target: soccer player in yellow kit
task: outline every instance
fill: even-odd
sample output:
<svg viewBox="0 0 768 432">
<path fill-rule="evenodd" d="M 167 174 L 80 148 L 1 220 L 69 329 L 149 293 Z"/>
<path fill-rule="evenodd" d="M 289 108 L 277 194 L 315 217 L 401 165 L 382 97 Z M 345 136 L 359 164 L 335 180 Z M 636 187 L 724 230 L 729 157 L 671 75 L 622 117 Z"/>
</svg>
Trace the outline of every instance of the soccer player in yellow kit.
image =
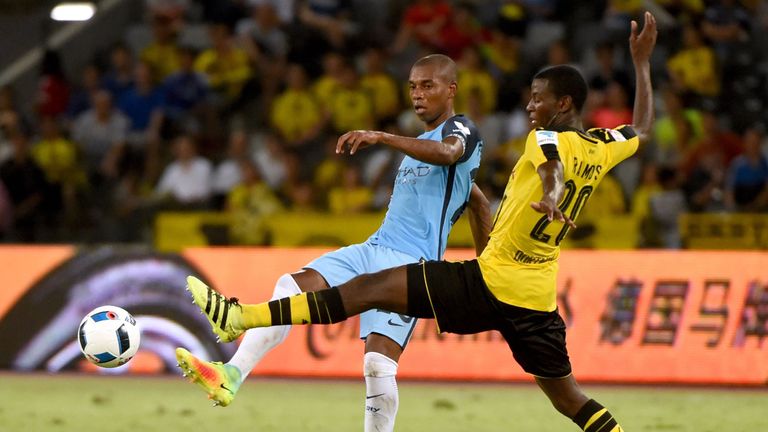
<svg viewBox="0 0 768 432">
<path fill-rule="evenodd" d="M 649 59 L 655 45 L 657 32 L 655 18 L 646 12 L 643 30 L 638 34 L 638 24 L 633 21 L 629 40 L 636 76 L 636 94 L 632 126 L 584 131 L 581 122 L 580 111 L 587 97 L 587 85 L 579 72 L 571 66 L 555 66 L 542 70 L 533 78 L 531 99 L 527 107 L 534 130 L 528 136 L 524 153 L 514 169 L 497 213 L 488 244 L 477 260 L 458 262 L 427 261 L 359 276 L 337 287 L 253 305 L 240 304 L 236 299 L 228 299 L 192 277 L 188 277 L 188 287 L 196 304 L 205 311 L 224 307 L 223 314 L 206 313 L 214 331 L 224 340 L 233 340 L 247 328 L 292 324 L 332 324 L 375 307 L 420 318 L 434 318 L 440 331 L 468 334 L 497 329 L 505 338 L 517 362 L 532 375 L 558 411 L 570 418 L 583 430 L 589 432 L 619 432 L 623 430 L 608 410 L 582 392 L 572 374 L 565 341 L 565 325 L 556 308 L 556 281 L 558 268 L 559 246 L 592 192 L 611 168 L 634 153 L 651 132 L 653 120 L 653 103 Z"/>
</svg>

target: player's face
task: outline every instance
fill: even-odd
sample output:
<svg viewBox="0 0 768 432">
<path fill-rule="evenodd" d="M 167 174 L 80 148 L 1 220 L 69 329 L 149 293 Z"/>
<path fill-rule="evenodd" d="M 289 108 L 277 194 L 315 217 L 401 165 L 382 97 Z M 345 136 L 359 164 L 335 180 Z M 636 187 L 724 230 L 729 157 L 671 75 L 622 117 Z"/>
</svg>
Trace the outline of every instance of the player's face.
<svg viewBox="0 0 768 432">
<path fill-rule="evenodd" d="M 558 101 L 554 93 L 548 89 L 548 80 L 534 79 L 531 86 L 531 97 L 526 107 L 529 114 L 530 123 L 532 128 L 541 127 L 547 127 L 558 112 Z"/>
<path fill-rule="evenodd" d="M 425 65 L 412 68 L 409 79 L 410 96 L 414 110 L 420 120 L 427 124 L 431 124 L 441 117 L 448 109 L 449 102 L 455 94 L 455 83 L 450 83 L 438 73 L 438 67 L 431 65 Z"/>
</svg>

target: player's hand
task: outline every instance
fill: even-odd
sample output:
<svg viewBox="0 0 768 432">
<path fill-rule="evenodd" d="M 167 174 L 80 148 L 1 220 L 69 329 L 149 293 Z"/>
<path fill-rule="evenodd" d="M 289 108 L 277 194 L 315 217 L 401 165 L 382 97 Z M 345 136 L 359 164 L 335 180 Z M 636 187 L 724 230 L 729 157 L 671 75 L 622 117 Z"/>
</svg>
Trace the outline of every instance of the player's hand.
<svg viewBox="0 0 768 432">
<path fill-rule="evenodd" d="M 642 31 L 638 34 L 638 23 L 632 19 L 631 24 L 631 33 L 629 39 L 630 50 L 633 60 L 636 62 L 648 61 L 655 45 L 657 37 L 657 27 L 655 17 L 649 12 L 645 12 L 644 17 L 644 23 Z"/>
<path fill-rule="evenodd" d="M 375 131 L 356 130 L 348 132 L 343 135 L 338 139 L 336 147 L 336 154 L 343 154 L 348 148 L 350 156 L 358 150 L 378 143 L 381 139 L 381 132 Z"/>
<path fill-rule="evenodd" d="M 568 216 L 564 215 L 557 205 L 544 200 L 540 201 L 531 203 L 531 207 L 536 211 L 540 213 L 546 214 L 549 221 L 557 220 L 566 224 L 575 229 L 577 226 Z"/>
</svg>

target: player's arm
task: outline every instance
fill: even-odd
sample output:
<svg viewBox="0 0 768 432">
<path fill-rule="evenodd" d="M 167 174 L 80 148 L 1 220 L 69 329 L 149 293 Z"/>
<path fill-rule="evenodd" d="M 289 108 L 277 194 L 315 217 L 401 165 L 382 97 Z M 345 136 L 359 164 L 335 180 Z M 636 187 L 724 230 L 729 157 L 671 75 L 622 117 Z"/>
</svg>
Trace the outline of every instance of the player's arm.
<svg viewBox="0 0 768 432">
<path fill-rule="evenodd" d="M 632 21 L 629 42 L 636 78 L 635 100 L 633 114 L 633 128 L 638 137 L 641 144 L 646 143 L 651 137 L 653 123 L 654 119 L 653 96 L 650 73 L 650 64 L 649 60 L 656 42 L 657 35 L 656 18 L 649 12 L 645 12 L 643 30 L 638 35 L 638 25 L 636 21 Z"/>
<path fill-rule="evenodd" d="M 468 207 L 469 212 L 468 215 L 469 221 L 477 256 L 481 255 L 487 244 L 492 226 L 489 202 L 483 193 L 477 185 L 473 183 L 469 198 Z"/>
<path fill-rule="evenodd" d="M 540 201 L 531 203 L 531 207 L 538 212 L 546 214 L 549 221 L 557 220 L 561 222 L 569 224 L 572 228 L 577 228 L 572 220 L 562 213 L 557 204 L 562 200 L 565 191 L 563 173 L 563 166 L 559 158 L 557 159 L 550 159 L 538 166 L 537 171 L 541 179 L 543 188 L 543 195 Z"/>
<path fill-rule="evenodd" d="M 344 153 L 347 148 L 350 154 L 354 154 L 359 149 L 373 145 L 385 145 L 402 152 L 415 159 L 435 165 L 453 165 L 464 153 L 464 143 L 458 136 L 450 135 L 440 141 L 420 139 L 400 136 L 378 131 L 366 131 L 358 130 L 345 133 L 337 141 L 336 153 Z"/>
</svg>

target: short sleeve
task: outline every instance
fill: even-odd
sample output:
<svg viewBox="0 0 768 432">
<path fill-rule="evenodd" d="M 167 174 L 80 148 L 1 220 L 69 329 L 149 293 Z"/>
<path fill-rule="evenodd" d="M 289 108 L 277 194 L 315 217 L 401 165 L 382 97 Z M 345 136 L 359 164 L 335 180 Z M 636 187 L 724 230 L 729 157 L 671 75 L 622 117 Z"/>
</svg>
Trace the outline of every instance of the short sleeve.
<svg viewBox="0 0 768 432">
<path fill-rule="evenodd" d="M 462 155 L 457 162 L 463 162 L 469 159 L 474 152 L 480 140 L 480 138 L 476 128 L 472 121 L 461 115 L 457 115 L 447 120 L 442 130 L 442 141 L 449 137 L 454 137 L 458 139 L 462 145 L 464 150 Z"/>
<path fill-rule="evenodd" d="M 634 154 L 637 150 L 639 145 L 639 138 L 634 130 L 631 126 L 626 125 L 613 129 L 604 129 L 605 140 L 610 156 L 610 166 L 613 167 Z"/>
<path fill-rule="evenodd" d="M 549 160 L 559 160 L 559 150 L 558 152 L 559 141 L 558 132 L 549 130 L 537 129 L 530 132 L 527 138 L 524 152 L 522 157 L 531 161 L 536 168 L 540 165 Z"/>
</svg>

